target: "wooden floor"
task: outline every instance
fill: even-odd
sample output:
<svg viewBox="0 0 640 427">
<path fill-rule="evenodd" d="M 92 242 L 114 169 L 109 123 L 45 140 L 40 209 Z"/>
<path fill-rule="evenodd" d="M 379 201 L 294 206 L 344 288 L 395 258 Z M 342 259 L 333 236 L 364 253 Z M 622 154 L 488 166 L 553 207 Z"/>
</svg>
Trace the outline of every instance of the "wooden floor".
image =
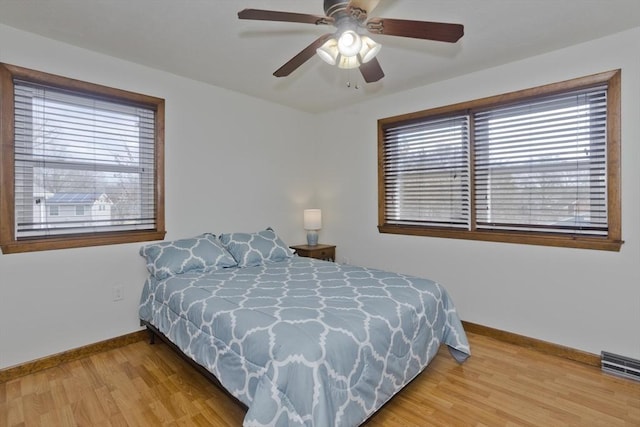
<svg viewBox="0 0 640 427">
<path fill-rule="evenodd" d="M 366 423 L 367 427 L 400 426 L 640 426 L 640 383 L 603 374 L 599 369 L 469 333 L 473 355 L 464 365 L 458 365 L 443 347 L 427 370 Z M 163 343 L 152 345 L 142 341 L 0 384 L 0 426 L 241 426 L 245 411 L 243 407 L 207 380 Z"/>
</svg>

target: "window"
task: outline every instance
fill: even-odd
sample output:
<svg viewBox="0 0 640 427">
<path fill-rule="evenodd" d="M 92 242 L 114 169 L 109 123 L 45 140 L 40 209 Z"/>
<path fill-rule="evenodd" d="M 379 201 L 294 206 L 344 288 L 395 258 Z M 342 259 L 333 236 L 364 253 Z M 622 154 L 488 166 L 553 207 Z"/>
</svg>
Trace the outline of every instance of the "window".
<svg viewBox="0 0 640 427">
<path fill-rule="evenodd" d="M 2 148 L 0 162 L 2 170 L 0 186 L 0 245 L 4 253 L 67 248 L 164 239 L 164 170 L 164 100 L 0 63 L 0 135 Z"/>
<path fill-rule="evenodd" d="M 379 120 L 379 232 L 609 250 L 619 250 L 621 245 L 620 204 L 620 70 L 460 104 Z"/>
</svg>

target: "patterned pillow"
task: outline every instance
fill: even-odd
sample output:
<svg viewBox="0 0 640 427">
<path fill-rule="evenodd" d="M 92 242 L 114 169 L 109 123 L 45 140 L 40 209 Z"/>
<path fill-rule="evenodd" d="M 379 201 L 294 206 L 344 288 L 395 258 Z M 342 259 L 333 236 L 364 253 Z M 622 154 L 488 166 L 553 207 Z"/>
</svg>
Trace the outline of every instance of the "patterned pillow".
<svg viewBox="0 0 640 427">
<path fill-rule="evenodd" d="M 270 227 L 265 230 L 255 233 L 225 233 L 220 236 L 220 240 L 224 246 L 231 254 L 237 262 L 239 267 L 254 266 L 260 265 L 266 262 L 277 262 L 293 256 L 292 252 L 288 247 L 276 234 Z"/>
<path fill-rule="evenodd" d="M 170 276 L 191 271 L 209 271 L 237 265 L 234 259 L 221 244 L 215 235 L 206 233 L 196 237 L 171 241 L 166 241 L 141 247 L 140 255 L 146 258 L 146 265 L 149 272 L 158 279 L 163 279 Z"/>
</svg>

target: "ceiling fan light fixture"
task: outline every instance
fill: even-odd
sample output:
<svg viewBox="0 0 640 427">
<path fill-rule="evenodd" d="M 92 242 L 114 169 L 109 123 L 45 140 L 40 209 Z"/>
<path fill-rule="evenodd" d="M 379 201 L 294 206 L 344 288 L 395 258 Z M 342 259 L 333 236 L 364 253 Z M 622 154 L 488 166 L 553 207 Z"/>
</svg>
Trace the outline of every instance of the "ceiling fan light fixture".
<svg viewBox="0 0 640 427">
<path fill-rule="evenodd" d="M 362 47 L 359 53 L 360 58 L 361 56 L 362 63 L 366 63 L 375 58 L 381 49 L 382 46 L 367 36 L 362 36 L 361 39 L 362 43 Z"/>
<path fill-rule="evenodd" d="M 343 57 L 355 57 L 360 51 L 362 47 L 362 39 L 355 31 L 351 30 L 345 30 L 340 36 L 337 43 L 338 49 L 340 53 Z"/>
<path fill-rule="evenodd" d="M 338 46 L 338 41 L 334 38 L 329 38 L 321 47 L 316 50 L 317 55 L 324 61 L 330 65 L 336 65 L 339 53 Z"/>
</svg>

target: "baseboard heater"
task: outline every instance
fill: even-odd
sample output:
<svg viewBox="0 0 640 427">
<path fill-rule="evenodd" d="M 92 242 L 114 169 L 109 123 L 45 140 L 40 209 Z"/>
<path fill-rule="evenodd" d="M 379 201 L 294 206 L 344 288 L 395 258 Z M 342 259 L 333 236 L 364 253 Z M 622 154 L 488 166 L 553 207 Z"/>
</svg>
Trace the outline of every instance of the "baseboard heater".
<svg viewBox="0 0 640 427">
<path fill-rule="evenodd" d="M 640 360 L 636 360 L 628 357 L 622 356 L 603 351 L 601 353 L 601 365 L 602 371 L 611 374 L 638 381 L 640 381 Z"/>
</svg>

